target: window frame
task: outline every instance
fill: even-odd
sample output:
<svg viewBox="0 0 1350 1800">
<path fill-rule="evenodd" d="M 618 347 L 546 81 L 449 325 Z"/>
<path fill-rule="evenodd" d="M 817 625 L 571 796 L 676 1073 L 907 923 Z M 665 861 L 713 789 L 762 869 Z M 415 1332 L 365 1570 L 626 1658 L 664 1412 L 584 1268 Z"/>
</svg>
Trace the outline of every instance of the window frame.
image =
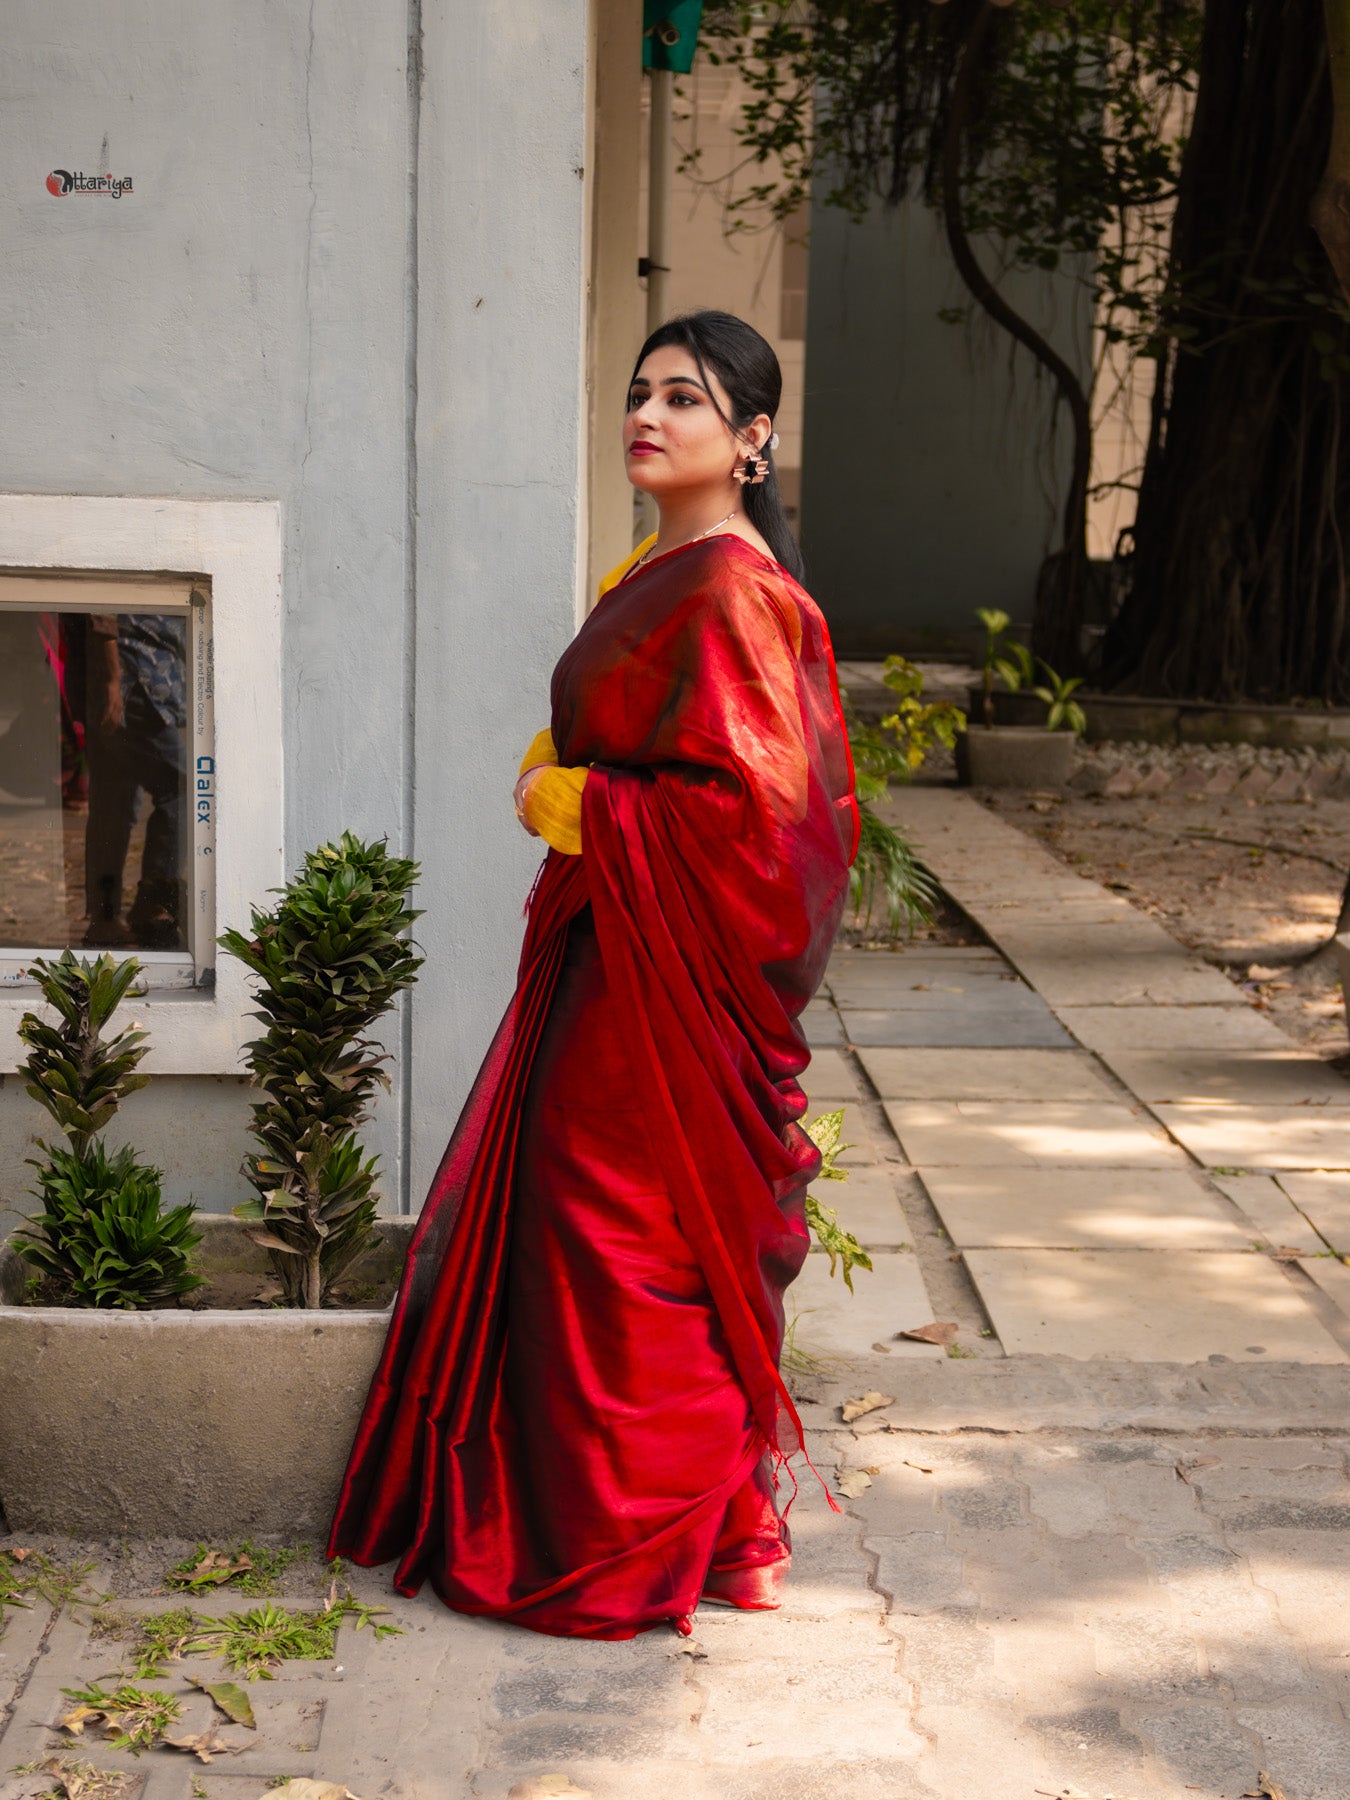
<svg viewBox="0 0 1350 1800">
<path fill-rule="evenodd" d="M 213 768 L 198 773 L 209 781 L 214 821 L 214 922 L 199 921 L 193 941 L 199 971 L 208 967 L 205 939 L 228 927 L 247 925 L 251 907 L 285 879 L 281 651 L 282 540 L 280 506 L 274 501 L 189 501 L 124 497 L 0 494 L 0 566 L 6 573 L 170 576 L 198 582 L 210 597 L 209 649 L 215 669 L 206 691 L 214 696 Z M 214 984 L 150 987 L 123 1011 L 150 1030 L 146 1072 L 172 1074 L 238 1073 L 250 1028 L 250 997 L 242 964 L 217 951 Z M 34 1005 L 35 987 L 8 974 L 0 979 L 0 1072 L 15 1072 L 24 1054 L 18 1035 L 19 1020 Z M 218 771 L 224 771 L 224 806 L 218 791 Z"/>
<path fill-rule="evenodd" d="M 139 958 L 148 987 L 189 989 L 214 985 L 217 952 L 215 944 L 215 819 L 214 664 L 209 583 L 204 577 L 140 573 L 130 578 L 113 571 L 9 569 L 0 564 L 0 614 L 56 612 L 82 616 L 113 613 L 174 614 L 186 622 L 185 677 L 192 700 L 184 739 L 189 808 L 186 950 L 153 950 L 129 945 L 123 953 Z M 32 943 L 22 946 L 0 945 L 0 990 L 31 993 L 37 985 L 24 971 L 35 958 L 59 955 L 65 944 Z M 81 604 L 71 593 L 82 583 L 98 588 L 98 599 Z M 66 593 L 58 597 L 43 591 L 55 581 L 66 583 Z M 71 945 L 83 955 L 98 955 L 98 948 Z M 14 585 L 30 591 L 12 594 Z"/>
</svg>

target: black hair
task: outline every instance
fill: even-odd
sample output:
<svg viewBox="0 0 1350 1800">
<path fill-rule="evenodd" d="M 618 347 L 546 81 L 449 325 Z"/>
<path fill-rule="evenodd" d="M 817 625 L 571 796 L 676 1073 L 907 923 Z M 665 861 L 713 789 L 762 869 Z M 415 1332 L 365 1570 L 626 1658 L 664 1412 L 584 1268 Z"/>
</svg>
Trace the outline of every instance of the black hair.
<svg viewBox="0 0 1350 1800">
<path fill-rule="evenodd" d="M 781 399 L 782 379 L 778 358 L 766 338 L 741 319 L 720 310 L 702 310 L 669 319 L 648 337 L 637 357 L 632 380 L 649 354 L 671 345 L 685 348 L 692 355 L 720 417 L 737 436 L 761 413 L 774 420 Z M 801 580 L 804 570 L 802 554 L 784 512 L 772 451 L 765 445 L 760 453 L 769 466 L 764 482 L 743 487 L 745 510 L 777 560 L 795 579 Z M 710 368 L 731 402 L 731 417 L 726 415 L 711 388 Z"/>
</svg>

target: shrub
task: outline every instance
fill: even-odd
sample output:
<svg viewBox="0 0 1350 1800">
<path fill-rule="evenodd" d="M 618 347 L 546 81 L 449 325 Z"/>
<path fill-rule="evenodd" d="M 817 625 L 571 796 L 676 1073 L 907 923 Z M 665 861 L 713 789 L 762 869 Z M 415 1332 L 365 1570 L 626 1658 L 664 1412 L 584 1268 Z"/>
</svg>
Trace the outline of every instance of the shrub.
<svg viewBox="0 0 1350 1800">
<path fill-rule="evenodd" d="M 368 1119 L 375 1088 L 388 1085 L 385 1053 L 365 1035 L 414 979 L 422 963 L 406 935 L 417 916 L 406 900 L 419 871 L 414 862 L 389 856 L 384 843 L 367 844 L 346 832 L 340 840 L 313 850 L 272 911 L 253 910 L 251 938 L 234 929 L 218 940 L 258 978 L 258 1013 L 267 1030 L 247 1047 L 247 1067 L 265 1097 L 253 1107 L 253 1133 L 261 1148 L 245 1160 L 244 1171 L 258 1197 L 235 1208 L 236 1215 L 251 1221 L 249 1236 L 267 1250 L 289 1305 L 320 1307 L 345 1269 L 376 1242 L 376 1157 L 366 1157 L 356 1131 Z"/>
<path fill-rule="evenodd" d="M 46 1002 L 59 1016 L 55 1026 L 27 1012 L 18 1031 L 29 1052 L 23 1067 L 28 1092 L 43 1105 L 66 1134 L 68 1149 L 38 1141 L 43 1157 L 30 1159 L 42 1208 L 13 1238 L 18 1253 L 47 1279 L 54 1298 L 81 1307 L 139 1309 L 163 1305 L 202 1284 L 189 1265 L 199 1237 L 190 1205 L 162 1211 L 161 1171 L 140 1163 L 129 1146 L 109 1155 L 96 1136 L 115 1115 L 123 1097 L 148 1083 L 136 1070 L 147 1049 L 147 1032 L 134 1025 L 106 1043 L 101 1034 L 140 970 L 134 957 L 118 964 L 107 954 L 91 962 L 66 951 L 55 963 L 38 960 L 31 966 Z"/>
<path fill-rule="evenodd" d="M 850 716 L 849 735 L 860 815 L 860 843 L 850 875 L 850 896 L 856 924 L 868 926 L 879 903 L 884 909 L 886 931 L 894 937 L 929 920 L 938 896 L 938 887 L 900 832 L 876 813 L 875 803 L 884 797 L 892 779 L 909 780 L 937 743 L 950 749 L 966 723 L 964 713 L 954 705 L 922 701 L 923 670 L 901 656 L 887 657 L 882 679 L 897 697 L 896 710 L 874 725 L 865 725 Z"/>
</svg>

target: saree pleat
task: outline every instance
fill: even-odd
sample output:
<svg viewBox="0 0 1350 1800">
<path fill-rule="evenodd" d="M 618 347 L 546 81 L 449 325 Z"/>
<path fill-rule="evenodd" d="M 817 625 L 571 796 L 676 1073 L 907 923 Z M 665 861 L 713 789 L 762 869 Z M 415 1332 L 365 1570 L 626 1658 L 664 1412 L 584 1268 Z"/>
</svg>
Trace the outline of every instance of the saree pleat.
<svg viewBox="0 0 1350 1800">
<path fill-rule="evenodd" d="M 806 594 L 741 540 L 718 540 L 659 559 L 603 600 L 558 666 L 551 730 L 564 766 L 590 765 L 582 799 L 582 856 L 550 854 L 533 899 L 516 993 L 461 1117 L 421 1218 L 336 1515 L 329 1550 L 368 1564 L 399 1557 L 396 1585 L 411 1593 L 427 1578 L 450 1606 L 552 1632 L 617 1639 L 690 1611 L 704 1592 L 746 1607 L 773 1605 L 790 1552 L 774 1499 L 775 1461 L 802 1445 L 800 1424 L 779 1373 L 784 1293 L 808 1250 L 803 1197 L 819 1158 L 799 1124 L 806 1048 L 795 1019 L 823 971 L 857 837 L 851 771 L 824 624 Z"/>
</svg>

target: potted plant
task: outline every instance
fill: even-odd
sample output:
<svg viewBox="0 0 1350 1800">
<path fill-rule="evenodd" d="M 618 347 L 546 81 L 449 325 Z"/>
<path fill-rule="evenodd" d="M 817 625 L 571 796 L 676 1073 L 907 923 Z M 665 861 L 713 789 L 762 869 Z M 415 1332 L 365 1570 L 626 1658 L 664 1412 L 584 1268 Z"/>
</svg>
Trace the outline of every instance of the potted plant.
<svg viewBox="0 0 1350 1800">
<path fill-rule="evenodd" d="M 956 743 L 957 776 L 964 785 L 994 787 L 1041 788 L 1064 786 L 1072 772 L 1074 740 L 1086 727 L 1082 708 L 1073 696 L 1082 678 L 1062 678 L 1024 645 L 1008 636 L 1009 616 L 998 609 L 979 609 L 976 615 L 986 632 L 980 690 L 972 690 L 972 711 L 978 703 L 982 724 L 968 724 Z M 1002 683 L 1002 693 L 1024 695 L 1036 704 L 1036 723 L 997 723 L 995 679 Z"/>
<path fill-rule="evenodd" d="M 413 867 L 347 836 L 315 852 L 271 914 L 255 913 L 247 953 L 266 967 L 260 1002 L 268 1030 L 249 1056 L 265 1096 L 255 1111 L 262 1147 L 246 1168 L 269 1183 L 256 1221 L 160 1206 L 158 1176 L 125 1151 L 107 1153 L 97 1139 L 123 1098 L 144 1084 L 145 1033 L 135 1026 L 105 1040 L 105 1029 L 137 977 L 135 961 L 83 963 L 70 955 L 34 968 L 57 1022 L 24 1019 L 27 1087 L 67 1133 L 69 1148 L 46 1147 L 37 1172 L 42 1211 L 0 1249 L 0 1503 L 13 1530 L 188 1536 L 319 1533 L 326 1527 L 362 1402 L 378 1358 L 413 1219 L 376 1218 L 375 1167 L 354 1137 L 384 1060 L 360 1034 L 416 972 L 405 933 Z M 342 968 L 356 958 L 369 980 L 349 1007 Z M 314 1295 L 313 1236 L 333 1247 L 317 1260 L 320 1312 L 303 1303 Z"/>
<path fill-rule="evenodd" d="M 253 911 L 251 936 L 228 930 L 219 941 L 258 977 L 259 1016 L 267 1030 L 248 1047 L 248 1069 L 263 1097 L 252 1109 L 260 1151 L 247 1158 L 244 1171 L 257 1196 L 234 1209 L 250 1239 L 267 1250 L 288 1305 L 317 1309 L 327 1301 L 334 1283 L 376 1240 L 375 1158 L 366 1159 L 356 1131 L 368 1119 L 375 1086 L 388 1084 L 385 1053 L 366 1035 L 404 989 L 411 985 L 423 960 L 415 955 L 407 934 L 419 915 L 406 900 L 419 871 L 414 862 L 389 856 L 385 844 L 366 845 L 347 832 L 340 841 L 314 851 L 271 912 Z"/>
</svg>

